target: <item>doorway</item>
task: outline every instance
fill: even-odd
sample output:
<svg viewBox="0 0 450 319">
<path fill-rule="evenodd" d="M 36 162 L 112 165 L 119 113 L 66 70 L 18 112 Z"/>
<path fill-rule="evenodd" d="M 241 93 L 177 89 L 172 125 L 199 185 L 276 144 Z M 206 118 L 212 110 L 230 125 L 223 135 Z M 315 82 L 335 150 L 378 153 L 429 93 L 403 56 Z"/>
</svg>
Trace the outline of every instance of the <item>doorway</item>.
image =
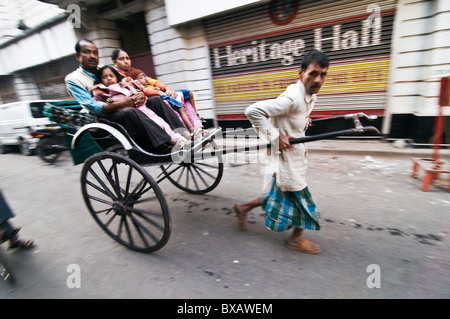
<svg viewBox="0 0 450 319">
<path fill-rule="evenodd" d="M 145 72 L 149 77 L 155 78 L 156 76 L 147 29 L 144 12 L 139 12 L 118 20 L 116 20 L 116 26 L 119 36 L 120 43 L 122 44 L 122 49 L 126 51 L 130 57 L 132 62 L 132 66 Z"/>
</svg>

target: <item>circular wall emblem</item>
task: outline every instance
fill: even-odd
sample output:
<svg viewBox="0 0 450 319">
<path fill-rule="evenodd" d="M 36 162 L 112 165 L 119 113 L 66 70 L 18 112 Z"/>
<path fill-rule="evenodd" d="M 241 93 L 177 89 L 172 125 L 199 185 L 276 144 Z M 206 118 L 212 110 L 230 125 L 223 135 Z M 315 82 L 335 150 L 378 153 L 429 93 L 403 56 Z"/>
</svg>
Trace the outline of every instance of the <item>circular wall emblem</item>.
<svg viewBox="0 0 450 319">
<path fill-rule="evenodd" d="M 299 0 L 271 0 L 269 7 L 269 14 L 272 22 L 278 25 L 285 25 L 290 23 L 295 17 L 298 11 L 299 6 L 298 4 Z"/>
</svg>

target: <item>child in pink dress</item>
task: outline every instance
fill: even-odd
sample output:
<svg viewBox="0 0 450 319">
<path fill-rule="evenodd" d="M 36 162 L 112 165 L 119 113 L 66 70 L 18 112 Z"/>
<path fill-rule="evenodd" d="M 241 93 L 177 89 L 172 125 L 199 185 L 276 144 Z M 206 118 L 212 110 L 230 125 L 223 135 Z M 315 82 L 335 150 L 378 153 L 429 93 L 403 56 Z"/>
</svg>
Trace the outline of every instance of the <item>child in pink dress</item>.
<svg viewBox="0 0 450 319">
<path fill-rule="evenodd" d="M 99 81 L 101 82 L 93 87 L 92 92 L 94 99 L 105 102 L 117 102 L 143 88 L 143 87 L 138 81 L 126 81 L 126 79 L 119 82 L 120 76 L 115 69 L 109 66 L 104 66 L 99 71 Z M 146 107 L 145 103 L 137 108 L 144 113 L 166 132 L 172 139 L 168 142 L 172 145 L 177 145 L 181 147 L 187 142 L 186 138 L 172 130 L 168 123 L 147 107 Z"/>
</svg>

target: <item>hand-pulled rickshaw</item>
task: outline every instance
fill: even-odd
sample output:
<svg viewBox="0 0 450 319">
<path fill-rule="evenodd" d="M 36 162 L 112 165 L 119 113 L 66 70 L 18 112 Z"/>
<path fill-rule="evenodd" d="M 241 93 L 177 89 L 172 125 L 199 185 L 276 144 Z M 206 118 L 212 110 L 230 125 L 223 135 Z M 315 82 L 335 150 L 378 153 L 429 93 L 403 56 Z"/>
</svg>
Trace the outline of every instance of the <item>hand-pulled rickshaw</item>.
<svg viewBox="0 0 450 319">
<path fill-rule="evenodd" d="M 80 178 L 82 195 L 89 212 L 101 228 L 114 240 L 132 250 L 148 253 L 161 249 L 168 242 L 171 232 L 171 220 L 169 208 L 163 192 L 159 186 L 160 182 L 166 179 L 180 189 L 192 194 L 204 194 L 210 192 L 219 184 L 223 174 L 224 164 L 222 159 L 225 154 L 270 147 L 270 145 L 259 145 L 228 149 L 221 148 L 217 145 L 215 137 L 222 134 L 221 130 L 206 138 L 198 150 L 184 151 L 169 151 L 158 154 L 150 153 L 137 144 L 121 125 L 109 121 L 104 118 L 83 112 L 80 105 L 73 101 L 62 101 L 46 105 L 45 114 L 64 129 L 69 143 L 74 164 L 83 164 Z M 320 121 L 341 118 L 354 120 L 355 128 L 334 132 L 315 135 L 290 140 L 292 144 L 312 141 L 346 135 L 380 134 L 376 127 L 360 125 L 359 117 L 368 117 L 362 113 L 315 120 Z M 154 178 L 143 168 L 148 166 L 159 166 L 162 172 Z"/>
</svg>

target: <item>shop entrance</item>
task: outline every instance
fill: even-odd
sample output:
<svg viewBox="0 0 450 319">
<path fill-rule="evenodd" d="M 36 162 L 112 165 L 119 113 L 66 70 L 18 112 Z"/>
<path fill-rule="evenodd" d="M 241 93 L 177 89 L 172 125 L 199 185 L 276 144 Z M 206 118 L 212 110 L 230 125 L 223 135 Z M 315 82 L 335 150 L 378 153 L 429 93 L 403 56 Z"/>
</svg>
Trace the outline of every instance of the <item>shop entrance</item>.
<svg viewBox="0 0 450 319">
<path fill-rule="evenodd" d="M 144 13 L 143 12 L 139 12 L 118 20 L 116 20 L 116 28 L 119 35 L 119 39 L 123 49 L 128 53 L 131 59 L 133 67 L 143 70 L 148 76 L 155 78 L 156 76 L 152 56 Z"/>
</svg>

